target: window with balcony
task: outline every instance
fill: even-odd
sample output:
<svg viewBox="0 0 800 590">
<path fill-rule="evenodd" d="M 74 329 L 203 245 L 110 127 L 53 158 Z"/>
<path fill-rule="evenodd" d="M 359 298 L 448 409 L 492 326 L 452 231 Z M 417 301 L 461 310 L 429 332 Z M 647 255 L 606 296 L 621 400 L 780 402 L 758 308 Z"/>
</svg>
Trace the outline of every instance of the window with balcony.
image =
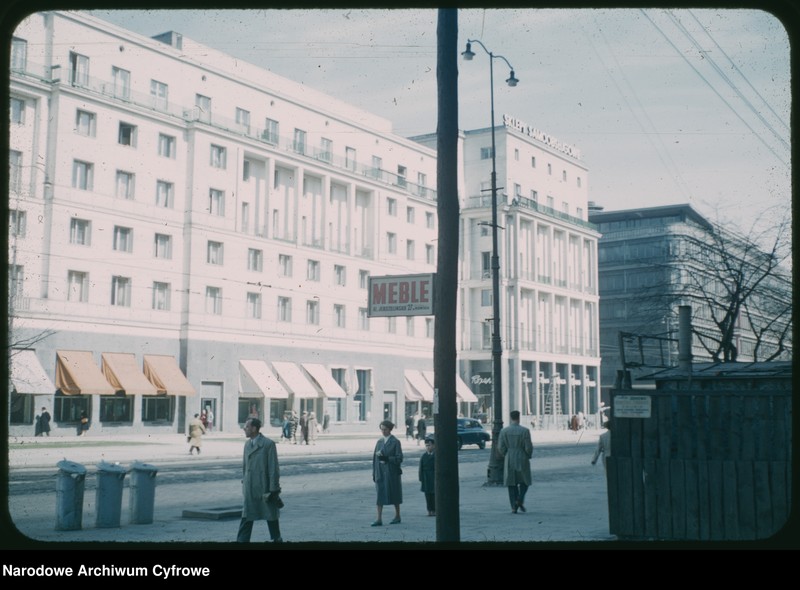
<svg viewBox="0 0 800 590">
<path fill-rule="evenodd" d="M 17 37 L 12 37 L 11 48 L 11 57 L 10 64 L 13 71 L 23 72 L 26 70 L 27 62 L 27 41 Z"/>
<path fill-rule="evenodd" d="M 223 265 L 223 243 L 215 241 L 207 241 L 207 263 L 214 265 Z"/>
<path fill-rule="evenodd" d="M 278 297 L 278 322 L 291 322 L 291 299 L 287 297 Z"/>
<path fill-rule="evenodd" d="M 170 311 L 170 284 L 162 282 L 153 282 L 153 295 L 152 308 L 156 310 Z"/>
<path fill-rule="evenodd" d="M 153 109 L 164 111 L 168 108 L 168 84 L 155 80 L 151 80 L 150 87 L 150 91 Z"/>
<path fill-rule="evenodd" d="M 200 121 L 207 122 L 211 122 L 212 106 L 212 98 L 200 94 L 196 94 L 195 99 L 195 106 L 197 110 L 198 118 Z"/>
<path fill-rule="evenodd" d="M 116 175 L 116 186 L 115 191 L 116 197 L 128 200 L 132 200 L 134 197 L 134 174 L 129 172 L 117 170 Z"/>
<path fill-rule="evenodd" d="M 72 85 L 80 86 L 84 86 L 88 85 L 89 71 L 89 58 L 71 51 L 69 57 L 70 70 L 69 75 L 69 80 Z"/>
<path fill-rule="evenodd" d="M 220 216 L 224 216 L 224 192 L 217 189 L 210 189 L 209 194 L 209 201 L 208 212 L 213 215 Z"/>
<path fill-rule="evenodd" d="M 308 260 L 307 265 L 307 280 L 314 281 L 320 281 L 320 265 L 319 261 L 313 260 Z"/>
<path fill-rule="evenodd" d="M 402 165 L 397 165 L 397 185 L 403 188 L 407 186 L 407 178 L 406 180 L 407 172 L 407 168 Z"/>
<path fill-rule="evenodd" d="M 126 100 L 130 100 L 130 88 L 131 72 L 117 67 L 112 67 L 113 93 L 114 97 Z"/>
<path fill-rule="evenodd" d="M 325 162 L 332 162 L 332 140 L 325 138 L 321 138 L 321 142 L 320 149 L 319 159 Z"/>
<path fill-rule="evenodd" d="M 205 306 L 205 311 L 207 314 L 218 315 L 222 314 L 222 288 L 208 286 L 206 289 Z"/>
<path fill-rule="evenodd" d="M 318 325 L 320 320 L 319 315 L 319 302 L 316 300 L 308 300 L 306 303 L 306 323 L 310 325 Z"/>
<path fill-rule="evenodd" d="M 170 235 L 164 234 L 156 233 L 154 239 L 154 257 L 162 259 L 172 259 L 172 240 Z"/>
<path fill-rule="evenodd" d="M 306 131 L 297 128 L 294 130 L 293 145 L 293 150 L 300 154 L 306 154 Z"/>
<path fill-rule="evenodd" d="M 372 156 L 372 160 L 371 177 L 378 179 L 381 177 L 382 169 L 382 158 L 376 156 Z"/>
<path fill-rule="evenodd" d="M 92 190 L 93 186 L 93 164 L 88 162 L 73 160 L 73 168 L 72 187 L 83 190 Z"/>
<path fill-rule="evenodd" d="M 347 169 L 355 171 L 356 167 L 356 150 L 350 147 L 346 147 L 345 154 L 345 166 Z"/>
<path fill-rule="evenodd" d="M 210 164 L 213 168 L 224 169 L 226 168 L 226 160 L 227 152 L 226 148 L 215 144 L 211 144 L 210 149 Z"/>
<path fill-rule="evenodd" d="M 112 281 L 111 305 L 114 306 L 131 307 L 131 280 L 129 277 L 113 276 Z"/>
<path fill-rule="evenodd" d="M 91 241 L 90 237 L 91 233 L 91 222 L 87 220 L 75 218 L 71 218 L 70 223 L 70 243 L 80 245 L 91 245 Z"/>
<path fill-rule="evenodd" d="M 25 237 L 26 233 L 26 228 L 27 216 L 25 211 L 13 209 L 9 211 L 9 235 L 12 237 Z"/>
<path fill-rule="evenodd" d="M 25 120 L 25 100 L 11 97 L 10 100 L 10 124 L 24 124 Z"/>
<path fill-rule="evenodd" d="M 120 122 L 119 126 L 118 141 L 119 144 L 133 147 L 136 147 L 137 133 L 137 127 L 128 123 Z"/>
<path fill-rule="evenodd" d="M 252 292 L 248 292 L 246 301 L 247 317 L 251 319 L 261 319 L 262 315 L 262 297 L 260 293 Z"/>
<path fill-rule="evenodd" d="M 250 111 L 237 107 L 235 111 L 235 120 L 240 129 L 249 135 L 250 129 Z"/>
<path fill-rule="evenodd" d="M 262 138 L 269 143 L 276 145 L 279 143 L 279 125 L 278 121 L 267 118 L 265 121 L 265 127 Z"/>
<path fill-rule="evenodd" d="M 67 297 L 68 301 L 79 302 L 88 302 L 88 292 L 89 288 L 88 273 L 80 271 L 68 270 L 68 286 Z"/>
<path fill-rule="evenodd" d="M 531 199 L 534 203 L 538 203 L 538 192 L 535 190 L 531 190 Z"/>
<path fill-rule="evenodd" d="M 173 208 L 174 202 L 174 187 L 173 183 L 159 180 L 156 184 L 156 206 L 166 208 Z"/>
<path fill-rule="evenodd" d="M 286 277 L 292 277 L 292 257 L 289 255 L 279 254 L 278 261 L 278 266 L 279 276 Z"/>
<path fill-rule="evenodd" d="M 334 270 L 335 284 L 337 285 L 344 286 L 346 283 L 346 267 L 341 265 L 334 265 Z"/>
<path fill-rule="evenodd" d="M 22 153 L 15 150 L 9 150 L 9 188 L 13 191 L 18 192 L 21 190 L 22 182 Z"/>
<path fill-rule="evenodd" d="M 96 115 L 93 113 L 78 109 L 76 113 L 75 131 L 77 134 L 89 137 L 95 137 L 96 133 Z"/>
<path fill-rule="evenodd" d="M 113 250 L 131 253 L 132 249 L 133 229 L 128 227 L 114 226 L 113 235 Z"/>
<path fill-rule="evenodd" d="M 158 155 L 164 157 L 172 159 L 176 159 L 176 137 L 163 134 L 159 134 L 158 143 Z"/>
<path fill-rule="evenodd" d="M 334 326 L 340 328 L 346 327 L 345 306 L 340 304 L 334 304 Z"/>
</svg>

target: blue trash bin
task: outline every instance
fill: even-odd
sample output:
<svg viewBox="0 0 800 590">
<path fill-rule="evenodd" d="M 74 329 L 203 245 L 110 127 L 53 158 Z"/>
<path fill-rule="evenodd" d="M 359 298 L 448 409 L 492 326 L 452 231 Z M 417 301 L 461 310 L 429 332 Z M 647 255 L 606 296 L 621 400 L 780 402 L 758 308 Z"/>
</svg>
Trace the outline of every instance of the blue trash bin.
<svg viewBox="0 0 800 590">
<path fill-rule="evenodd" d="M 119 465 L 102 462 L 97 465 L 96 512 L 96 528 L 111 528 L 120 526 L 123 483 L 127 470 Z"/>
<path fill-rule="evenodd" d="M 135 462 L 130 466 L 129 507 L 131 524 L 151 524 L 153 521 L 155 486 L 157 468 L 145 463 Z"/>
<path fill-rule="evenodd" d="M 82 516 L 85 484 L 86 468 L 82 465 L 65 459 L 57 463 L 58 471 L 56 483 L 56 519 L 55 530 L 64 531 L 82 529 Z"/>
</svg>

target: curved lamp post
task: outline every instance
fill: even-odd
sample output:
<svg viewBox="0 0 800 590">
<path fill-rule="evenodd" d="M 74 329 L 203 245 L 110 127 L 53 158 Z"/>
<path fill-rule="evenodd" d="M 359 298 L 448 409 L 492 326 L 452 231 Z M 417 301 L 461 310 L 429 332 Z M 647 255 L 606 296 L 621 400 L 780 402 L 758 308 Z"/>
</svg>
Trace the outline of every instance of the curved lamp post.
<svg viewBox="0 0 800 590">
<path fill-rule="evenodd" d="M 492 280 L 493 318 L 492 349 L 493 369 L 492 385 L 493 391 L 493 409 L 492 448 L 487 476 L 488 484 L 503 485 L 503 462 L 497 453 L 497 445 L 503 424 L 502 415 L 502 399 L 501 376 L 502 349 L 500 331 L 500 302 L 497 205 L 496 154 L 494 105 L 493 65 L 494 59 L 502 59 L 510 68 L 510 74 L 505 83 L 514 88 L 519 81 L 515 75 L 513 67 L 504 56 L 492 54 L 480 40 L 467 39 L 466 50 L 461 54 L 465 60 L 470 61 L 475 57 L 471 43 L 477 43 L 490 57 L 490 95 L 491 117 L 491 147 L 492 169 L 491 177 L 492 209 L 492 253 L 491 258 Z"/>
</svg>

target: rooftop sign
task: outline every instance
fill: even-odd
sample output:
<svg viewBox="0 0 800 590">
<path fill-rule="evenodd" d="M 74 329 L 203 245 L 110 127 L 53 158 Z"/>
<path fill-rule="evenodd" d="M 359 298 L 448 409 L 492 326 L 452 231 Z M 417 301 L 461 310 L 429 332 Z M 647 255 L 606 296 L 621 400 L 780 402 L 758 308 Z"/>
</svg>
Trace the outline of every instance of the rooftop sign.
<svg viewBox="0 0 800 590">
<path fill-rule="evenodd" d="M 370 277 L 368 284 L 368 317 L 382 317 L 428 315 L 433 315 L 433 285 L 435 274 L 425 274 L 375 277 Z"/>
<path fill-rule="evenodd" d="M 567 155 L 576 159 L 580 159 L 580 150 L 574 146 L 562 142 L 556 138 L 536 128 L 532 127 L 510 115 L 504 113 L 503 118 L 503 122 L 506 127 L 510 127 L 559 151 Z"/>
</svg>

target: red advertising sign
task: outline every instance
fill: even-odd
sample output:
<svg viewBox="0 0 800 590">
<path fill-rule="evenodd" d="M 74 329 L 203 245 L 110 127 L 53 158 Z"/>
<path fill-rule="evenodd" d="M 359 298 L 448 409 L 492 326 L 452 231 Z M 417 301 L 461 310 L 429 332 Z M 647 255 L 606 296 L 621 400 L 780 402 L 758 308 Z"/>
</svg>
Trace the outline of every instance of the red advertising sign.
<svg viewBox="0 0 800 590">
<path fill-rule="evenodd" d="M 368 316 L 375 317 L 433 315 L 433 286 L 435 274 L 420 274 L 413 275 L 370 277 L 368 287 Z"/>
</svg>

